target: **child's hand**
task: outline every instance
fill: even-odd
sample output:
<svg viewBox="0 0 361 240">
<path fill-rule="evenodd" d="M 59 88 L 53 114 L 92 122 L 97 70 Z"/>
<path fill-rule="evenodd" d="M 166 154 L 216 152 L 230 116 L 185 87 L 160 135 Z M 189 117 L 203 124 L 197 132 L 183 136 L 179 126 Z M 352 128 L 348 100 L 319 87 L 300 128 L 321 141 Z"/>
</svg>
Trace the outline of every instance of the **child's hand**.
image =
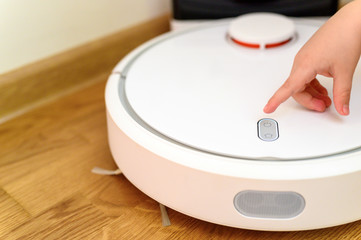
<svg viewBox="0 0 361 240">
<path fill-rule="evenodd" d="M 291 96 L 300 104 L 309 109 L 322 112 L 331 105 L 331 100 L 328 95 L 327 90 L 320 84 L 316 78 L 317 74 L 333 78 L 333 99 L 336 110 L 342 115 L 349 115 L 349 104 L 353 74 L 360 56 L 361 50 L 361 0 L 357 0 L 347 5 L 326 22 L 301 49 L 295 57 L 292 69 L 290 75 L 283 85 L 279 88 L 266 105 L 264 109 L 265 114 L 274 112 L 281 103 L 285 101 Z"/>
</svg>

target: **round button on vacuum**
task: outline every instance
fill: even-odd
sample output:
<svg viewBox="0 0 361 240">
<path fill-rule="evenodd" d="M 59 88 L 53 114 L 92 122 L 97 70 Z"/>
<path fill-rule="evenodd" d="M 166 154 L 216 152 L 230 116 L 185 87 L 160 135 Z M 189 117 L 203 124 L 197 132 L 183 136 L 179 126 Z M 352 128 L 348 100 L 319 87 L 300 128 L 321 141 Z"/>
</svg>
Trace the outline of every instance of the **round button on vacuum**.
<svg viewBox="0 0 361 240">
<path fill-rule="evenodd" d="M 291 39 L 295 37 L 296 28 L 294 22 L 290 19 L 282 15 L 277 14 L 273 13 L 251 13 L 242 15 L 231 22 L 228 32 L 230 39 L 237 44 L 245 47 L 262 49 L 273 48 L 281 46 L 291 41 Z"/>
</svg>

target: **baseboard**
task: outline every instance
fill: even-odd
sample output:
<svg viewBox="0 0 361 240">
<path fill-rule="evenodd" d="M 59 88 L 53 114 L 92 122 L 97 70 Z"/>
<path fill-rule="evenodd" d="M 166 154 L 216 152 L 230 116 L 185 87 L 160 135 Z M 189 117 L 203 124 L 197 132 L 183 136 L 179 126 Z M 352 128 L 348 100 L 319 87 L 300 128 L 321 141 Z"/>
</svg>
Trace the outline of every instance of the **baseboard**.
<svg viewBox="0 0 361 240">
<path fill-rule="evenodd" d="M 22 109 L 26 109 L 30 106 L 39 102 L 44 102 L 44 99 L 50 98 L 62 92 L 90 82 L 94 82 L 110 73 L 112 69 L 120 59 L 137 46 L 146 41 L 169 30 L 169 15 L 165 15 L 114 34 L 48 58 L 28 65 L 7 73 L 0 75 L 0 119 L 17 112 L 21 112 Z"/>
</svg>

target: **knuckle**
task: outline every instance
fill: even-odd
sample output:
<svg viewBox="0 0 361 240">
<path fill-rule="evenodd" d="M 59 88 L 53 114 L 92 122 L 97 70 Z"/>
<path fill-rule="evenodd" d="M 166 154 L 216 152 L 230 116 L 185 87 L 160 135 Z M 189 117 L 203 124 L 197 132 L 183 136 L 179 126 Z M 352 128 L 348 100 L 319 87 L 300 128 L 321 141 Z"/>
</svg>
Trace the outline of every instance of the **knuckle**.
<svg viewBox="0 0 361 240">
<path fill-rule="evenodd" d="M 335 91 L 335 98 L 338 99 L 349 99 L 351 94 L 351 89 L 345 88 L 346 89 L 342 89 Z"/>
<path fill-rule="evenodd" d="M 295 92 L 293 86 L 295 85 L 289 80 L 288 80 L 284 82 L 282 86 L 282 88 L 287 92 L 291 94 L 289 95 L 293 95 Z"/>
</svg>

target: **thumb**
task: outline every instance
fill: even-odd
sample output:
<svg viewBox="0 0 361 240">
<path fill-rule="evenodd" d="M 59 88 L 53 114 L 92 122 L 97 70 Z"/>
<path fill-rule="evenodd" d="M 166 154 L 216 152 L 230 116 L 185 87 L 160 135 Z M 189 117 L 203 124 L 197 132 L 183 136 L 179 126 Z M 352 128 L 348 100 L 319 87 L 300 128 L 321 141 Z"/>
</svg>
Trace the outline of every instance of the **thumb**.
<svg viewBox="0 0 361 240">
<path fill-rule="evenodd" d="M 342 73 L 344 74 L 340 74 L 340 76 L 336 76 L 334 79 L 333 88 L 333 98 L 335 107 L 338 113 L 342 115 L 349 115 L 349 104 L 351 91 L 352 83 L 352 75 L 346 74 Z"/>
</svg>

